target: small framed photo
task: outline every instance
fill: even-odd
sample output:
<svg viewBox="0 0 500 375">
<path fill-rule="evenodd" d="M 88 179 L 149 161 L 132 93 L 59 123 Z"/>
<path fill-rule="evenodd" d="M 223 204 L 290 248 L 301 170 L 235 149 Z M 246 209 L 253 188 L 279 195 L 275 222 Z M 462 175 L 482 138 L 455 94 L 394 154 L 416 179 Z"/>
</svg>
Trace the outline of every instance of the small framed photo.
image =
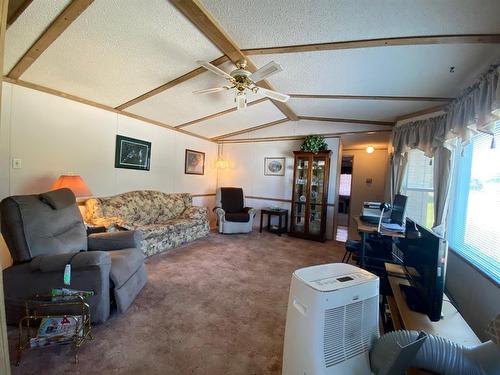
<svg viewBox="0 0 500 375">
<path fill-rule="evenodd" d="M 271 176 L 283 176 L 285 175 L 285 171 L 286 159 L 285 157 L 266 157 L 264 161 L 264 175 Z"/>
<path fill-rule="evenodd" d="M 115 168 L 121 168 L 143 170 L 149 171 L 150 169 L 151 146 L 150 142 L 118 135 L 116 137 L 115 162 Z"/>
<path fill-rule="evenodd" d="M 204 175 L 205 155 L 206 153 L 187 149 L 185 151 L 185 174 Z"/>
</svg>

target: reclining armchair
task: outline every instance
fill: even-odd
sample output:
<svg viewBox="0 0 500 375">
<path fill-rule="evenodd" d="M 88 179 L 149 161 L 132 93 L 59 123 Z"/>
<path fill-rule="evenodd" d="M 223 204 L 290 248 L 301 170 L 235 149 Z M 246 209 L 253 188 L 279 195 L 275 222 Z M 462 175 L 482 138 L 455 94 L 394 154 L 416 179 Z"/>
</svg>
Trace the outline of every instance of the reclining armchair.
<svg viewBox="0 0 500 375">
<path fill-rule="evenodd" d="M 213 209 L 217 217 L 218 233 L 228 234 L 239 233 L 248 233 L 252 231 L 253 222 L 256 212 L 253 208 L 244 206 L 244 197 L 242 188 L 226 187 L 217 188 L 216 197 L 216 207 Z"/>
<path fill-rule="evenodd" d="M 37 195 L 10 196 L 0 202 L 1 231 L 14 262 L 12 266 L 3 271 L 4 288 L 7 322 L 15 325 L 24 314 L 24 301 L 36 295 L 48 295 L 52 288 L 65 287 L 63 277 L 66 264 L 71 264 L 71 282 L 69 288 L 78 290 L 93 291 L 94 295 L 85 300 L 90 306 L 92 323 L 98 323 L 106 321 L 110 315 L 110 305 L 116 305 L 117 313 L 124 313 L 147 282 L 147 276 L 144 264 L 144 255 L 139 249 L 140 233 L 135 231 L 104 233 L 95 233 L 88 236 L 73 193 L 68 189 L 61 189 Z"/>
</svg>

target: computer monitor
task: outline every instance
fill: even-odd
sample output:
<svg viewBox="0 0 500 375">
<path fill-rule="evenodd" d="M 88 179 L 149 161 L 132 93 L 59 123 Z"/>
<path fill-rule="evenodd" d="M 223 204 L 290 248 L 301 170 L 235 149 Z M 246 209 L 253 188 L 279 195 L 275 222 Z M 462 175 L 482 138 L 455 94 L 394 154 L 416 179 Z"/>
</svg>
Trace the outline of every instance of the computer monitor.
<svg viewBox="0 0 500 375">
<path fill-rule="evenodd" d="M 396 194 L 392 205 L 391 217 L 390 222 L 391 220 L 391 223 L 397 224 L 402 226 L 405 218 L 405 213 L 407 198 L 407 196 L 399 194 Z"/>
</svg>

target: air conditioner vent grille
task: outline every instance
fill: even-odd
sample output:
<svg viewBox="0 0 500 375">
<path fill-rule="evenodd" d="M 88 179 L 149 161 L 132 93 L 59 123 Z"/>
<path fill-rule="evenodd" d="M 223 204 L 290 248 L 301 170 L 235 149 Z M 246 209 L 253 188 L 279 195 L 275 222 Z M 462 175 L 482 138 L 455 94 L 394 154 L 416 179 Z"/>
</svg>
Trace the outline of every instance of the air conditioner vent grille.
<svg viewBox="0 0 500 375">
<path fill-rule="evenodd" d="M 324 333 L 324 358 L 326 367 L 330 367 L 368 351 L 374 339 L 378 337 L 378 295 L 366 300 L 353 303 L 348 305 L 325 310 Z"/>
</svg>

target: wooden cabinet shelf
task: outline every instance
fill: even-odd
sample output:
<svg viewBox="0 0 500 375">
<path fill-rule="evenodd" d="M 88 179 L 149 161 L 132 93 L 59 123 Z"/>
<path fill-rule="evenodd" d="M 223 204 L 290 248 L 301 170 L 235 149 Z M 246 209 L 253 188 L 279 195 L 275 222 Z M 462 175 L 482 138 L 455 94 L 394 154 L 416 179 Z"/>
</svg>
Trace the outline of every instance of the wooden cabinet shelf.
<svg viewBox="0 0 500 375">
<path fill-rule="evenodd" d="M 315 154 L 310 152 L 294 151 L 295 159 L 292 198 L 292 210 L 291 217 L 292 219 L 290 235 L 307 239 L 321 241 L 325 241 L 328 188 L 331 151 L 321 151 Z"/>
</svg>

